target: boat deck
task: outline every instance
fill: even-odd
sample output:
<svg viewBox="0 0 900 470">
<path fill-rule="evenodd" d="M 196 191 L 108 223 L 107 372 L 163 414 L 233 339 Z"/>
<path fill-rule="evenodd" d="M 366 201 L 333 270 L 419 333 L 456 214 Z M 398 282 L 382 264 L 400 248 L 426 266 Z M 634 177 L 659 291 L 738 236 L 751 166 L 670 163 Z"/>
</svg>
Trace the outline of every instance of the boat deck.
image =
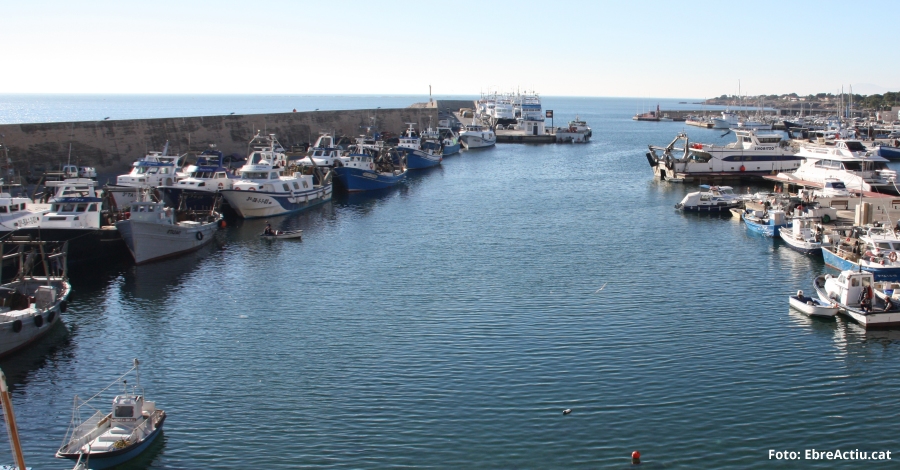
<svg viewBox="0 0 900 470">
<path fill-rule="evenodd" d="M 825 184 L 811 181 L 790 179 L 777 176 L 778 175 L 766 175 L 762 177 L 765 180 L 777 183 L 787 184 L 797 186 L 801 186 L 807 188 L 811 188 L 822 189 Z M 897 198 L 897 195 L 888 194 L 869 191 L 862 191 L 862 196 L 868 198 Z M 859 195 L 857 191 L 851 191 L 853 192 Z"/>
</svg>

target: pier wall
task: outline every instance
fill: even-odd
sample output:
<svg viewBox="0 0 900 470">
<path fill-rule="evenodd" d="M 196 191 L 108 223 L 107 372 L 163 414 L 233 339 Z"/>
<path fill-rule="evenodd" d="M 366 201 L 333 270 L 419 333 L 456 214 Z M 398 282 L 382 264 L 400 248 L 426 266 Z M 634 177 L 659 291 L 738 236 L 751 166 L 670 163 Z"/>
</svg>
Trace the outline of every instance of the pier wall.
<svg viewBox="0 0 900 470">
<path fill-rule="evenodd" d="M 419 128 L 428 127 L 429 119 L 436 124 L 438 119 L 437 108 L 375 109 L 300 112 L 242 115 L 184 117 L 173 118 L 0 125 L 0 141 L 6 144 L 14 167 L 23 174 L 40 165 L 50 171 L 66 161 L 70 142 L 72 146 L 72 164 L 94 166 L 100 174 L 120 174 L 128 171 L 132 163 L 152 150 L 161 151 L 168 140 L 170 155 L 203 150 L 214 144 L 227 156 L 234 153 L 246 156 L 248 143 L 258 130 L 267 133 L 274 133 L 281 144 L 287 148 L 305 143 L 314 143 L 320 132 L 332 132 L 339 136 L 353 137 L 365 133 L 366 127 L 375 123 L 378 130 L 399 133 L 406 128 L 405 122 L 417 123 Z"/>
</svg>

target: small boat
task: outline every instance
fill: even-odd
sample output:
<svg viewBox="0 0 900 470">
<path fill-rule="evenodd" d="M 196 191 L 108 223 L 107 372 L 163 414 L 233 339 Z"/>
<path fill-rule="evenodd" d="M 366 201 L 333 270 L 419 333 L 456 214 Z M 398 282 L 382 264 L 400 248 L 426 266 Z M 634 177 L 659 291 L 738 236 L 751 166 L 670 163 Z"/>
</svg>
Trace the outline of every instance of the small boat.
<svg viewBox="0 0 900 470">
<path fill-rule="evenodd" d="M 472 123 L 465 126 L 459 134 L 459 140 L 464 148 L 468 150 L 479 148 L 493 147 L 496 143 L 496 135 L 491 129 L 476 123 L 474 119 Z"/>
<path fill-rule="evenodd" d="M 676 209 L 687 212 L 722 212 L 727 213 L 733 208 L 737 208 L 742 202 L 740 198 L 733 193 L 733 188 L 729 186 L 717 186 L 701 185 L 700 187 L 706 191 L 691 192 L 686 195 L 681 202 L 675 205 Z"/>
<path fill-rule="evenodd" d="M 820 299 L 804 296 L 803 290 L 798 290 L 796 295 L 789 296 L 789 303 L 791 307 L 801 312 L 811 316 L 833 317 L 838 313 L 839 308 L 835 302 L 825 302 Z"/>
<path fill-rule="evenodd" d="M 837 278 L 829 274 L 819 276 L 815 278 L 814 285 L 819 299 L 826 303 L 833 302 L 837 305 L 842 313 L 866 328 L 889 327 L 900 326 L 900 301 L 892 293 L 888 295 L 887 289 L 879 288 L 885 285 L 876 282 L 872 272 L 864 271 L 843 270 Z"/>
<path fill-rule="evenodd" d="M 267 239 L 301 239 L 303 230 L 296 230 L 286 231 L 274 230 L 273 233 L 268 234 L 266 233 L 261 234 L 260 237 Z"/>
<path fill-rule="evenodd" d="M 76 396 L 72 419 L 63 444 L 56 453 L 56 457 L 78 461 L 85 459 L 89 468 L 97 470 L 119 465 L 136 457 L 148 448 L 161 432 L 166 416 L 165 410 L 156 409 L 156 403 L 145 399 L 139 376 L 139 361 L 135 358 L 133 368 L 110 385 L 105 390 L 120 382 L 125 390 L 113 398 L 112 405 L 112 412 L 106 413 L 99 410 L 86 420 L 81 421 L 81 409 L 94 409 L 92 401 L 100 396 L 100 392 L 89 400 L 82 401 Z M 126 376 L 134 371 L 137 379 L 129 394 Z"/>
<path fill-rule="evenodd" d="M 742 219 L 749 230 L 770 237 L 774 237 L 779 233 L 779 229 L 783 227 L 791 227 L 791 222 L 787 220 L 784 210 L 779 209 L 773 210 L 763 211 L 751 209 L 745 209 L 742 215 Z"/>
<path fill-rule="evenodd" d="M 71 290 L 67 277 L 67 244 L 60 243 L 20 240 L 15 236 L 0 242 L 0 251 L 7 254 L 3 257 L 5 261 L 13 261 L 17 269 L 15 278 L 7 283 L 0 285 L 0 357 L 11 354 L 27 346 L 47 334 L 59 320 L 60 314 L 67 310 L 67 299 Z M 0 268 L 0 277 L 4 274 Z"/>
<path fill-rule="evenodd" d="M 221 219 L 222 215 L 214 209 L 209 211 L 190 211 L 182 208 L 176 211 L 162 202 L 152 201 L 138 201 L 131 204 L 128 218 L 116 222 L 116 226 L 130 251 L 136 264 L 140 264 L 171 257 L 197 250 L 211 241 Z"/>
<path fill-rule="evenodd" d="M 357 139 L 357 143 L 351 146 L 349 154 L 334 158 L 334 172 L 337 185 L 345 191 L 350 192 L 356 192 L 389 188 L 405 180 L 407 172 L 405 155 L 392 151 L 384 146 L 382 141 L 377 142 L 363 136 Z"/>
<path fill-rule="evenodd" d="M 831 246 L 830 236 L 825 234 L 825 230 L 820 224 L 821 219 L 817 217 L 796 217 L 791 220 L 791 227 L 780 227 L 778 232 L 783 241 L 791 248 L 799 252 L 809 255 L 821 255 L 823 246 Z"/>
<path fill-rule="evenodd" d="M 426 131 L 422 132 L 422 148 L 439 148 L 443 157 L 459 153 L 461 147 L 458 134 L 448 127 L 440 127 L 433 129 L 429 127 Z"/>
</svg>

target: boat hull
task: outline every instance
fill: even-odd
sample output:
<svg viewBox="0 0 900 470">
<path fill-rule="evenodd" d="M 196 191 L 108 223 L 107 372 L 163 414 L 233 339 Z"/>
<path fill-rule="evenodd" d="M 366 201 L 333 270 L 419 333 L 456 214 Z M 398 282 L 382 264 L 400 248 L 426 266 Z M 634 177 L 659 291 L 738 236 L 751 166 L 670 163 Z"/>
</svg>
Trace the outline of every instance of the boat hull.
<svg viewBox="0 0 900 470">
<path fill-rule="evenodd" d="M 823 247 L 821 250 L 825 264 L 842 271 L 849 270 L 857 271 L 862 270 L 868 271 L 872 273 L 876 281 L 900 281 L 900 267 L 883 267 L 875 265 L 871 265 L 860 267 L 859 263 L 849 260 L 843 258 L 834 253 L 833 249 L 828 247 Z"/>
<path fill-rule="evenodd" d="M 767 224 L 759 223 L 750 219 L 749 220 L 745 213 L 742 218 L 749 231 L 761 234 L 768 237 L 775 237 L 778 230 L 783 227 L 788 227 L 788 225 L 782 224 L 775 225 L 773 224 Z"/>
<path fill-rule="evenodd" d="M 34 228 L 23 229 L 16 232 L 17 235 L 30 236 L 35 240 L 50 241 L 69 241 L 67 260 L 70 264 L 74 264 L 92 261 L 100 259 L 112 259 L 124 254 L 127 249 L 124 241 L 118 229 L 114 226 L 105 226 L 98 229 L 92 228 L 79 229 L 73 228 L 46 228 L 42 229 Z"/>
<path fill-rule="evenodd" d="M 829 298 L 828 294 L 822 286 L 825 276 L 818 276 L 814 282 L 814 286 L 819 299 L 823 302 L 834 302 L 839 308 L 839 312 L 867 329 L 888 328 L 892 328 L 900 326 L 900 311 L 886 312 L 871 311 L 867 312 L 855 307 L 838 302 L 833 299 Z M 824 254 L 828 250 L 823 250 Z"/>
<path fill-rule="evenodd" d="M 406 171 L 395 175 L 354 168 L 342 167 L 334 168 L 335 174 L 335 179 L 339 187 L 345 191 L 350 192 L 357 192 L 389 188 L 399 183 L 405 179 Z"/>
<path fill-rule="evenodd" d="M 445 157 L 451 155 L 457 154 L 461 151 L 460 150 L 461 147 L 459 143 L 452 145 L 446 145 L 444 146 L 443 155 Z"/>
<path fill-rule="evenodd" d="M 472 150 L 470 149 L 485 148 L 490 147 L 496 145 L 496 139 L 486 139 L 480 136 L 472 135 L 460 135 L 460 141 L 464 143 L 467 149 Z"/>
<path fill-rule="evenodd" d="M 142 441 L 126 448 L 109 452 L 93 452 L 86 455 L 89 466 L 93 470 L 99 470 L 113 467 L 124 463 L 135 458 L 146 450 L 156 439 L 162 430 L 166 416 L 164 411 L 154 430 Z M 57 454 L 57 457 L 77 461 L 82 454 L 77 453 L 69 454 Z"/>
<path fill-rule="evenodd" d="M 786 227 L 783 227 L 779 229 L 780 238 L 788 245 L 788 247 L 798 252 L 808 255 L 814 256 L 823 254 L 821 249 L 823 244 L 819 242 L 810 242 L 802 240 L 798 240 L 791 235 L 791 230 Z"/>
<path fill-rule="evenodd" d="M 896 148 L 884 146 L 879 146 L 877 151 L 877 155 L 888 160 L 896 161 L 900 161 L 900 148 Z"/>
<path fill-rule="evenodd" d="M 407 168 L 412 170 L 415 169 L 421 169 L 430 168 L 439 165 L 442 160 L 442 155 L 438 154 L 429 154 L 420 150 L 417 150 L 405 148 L 398 148 L 398 150 L 405 151 L 407 159 Z"/>
<path fill-rule="evenodd" d="M 703 205 L 683 206 L 679 205 L 676 205 L 676 209 L 686 212 L 703 213 L 731 213 L 731 209 L 737 207 L 737 204 L 712 205 Z"/>
<path fill-rule="evenodd" d="M 239 216 L 246 219 L 277 216 L 298 212 L 315 206 L 330 201 L 332 197 L 333 186 L 329 184 L 322 187 L 317 187 L 312 190 L 293 193 L 280 193 L 261 191 L 251 191 L 234 189 L 221 191 L 222 196 Z"/>
<path fill-rule="evenodd" d="M 176 256 L 196 250 L 213 240 L 213 235 L 218 226 L 219 219 L 205 224 L 184 222 L 175 225 L 127 220 L 120 221 L 116 224 L 136 264 L 141 264 Z"/>
<path fill-rule="evenodd" d="M 60 314 L 65 307 L 70 290 L 69 283 L 53 283 L 58 289 L 62 289 L 54 303 L 42 309 L 35 308 L 31 311 L 23 312 L 0 322 L 0 358 L 5 358 L 27 347 L 42 338 L 60 322 Z M 16 321 L 20 321 L 18 333 L 14 328 Z"/>
</svg>

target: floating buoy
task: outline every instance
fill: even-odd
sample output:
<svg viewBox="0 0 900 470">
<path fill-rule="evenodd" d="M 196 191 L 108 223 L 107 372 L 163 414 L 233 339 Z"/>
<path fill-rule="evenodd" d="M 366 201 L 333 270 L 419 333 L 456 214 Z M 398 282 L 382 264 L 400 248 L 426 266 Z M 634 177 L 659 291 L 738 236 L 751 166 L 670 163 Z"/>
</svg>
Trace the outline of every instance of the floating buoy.
<svg viewBox="0 0 900 470">
<path fill-rule="evenodd" d="M 632 457 L 632 464 L 640 464 L 640 452 L 638 451 L 633 451 L 631 455 Z"/>
<path fill-rule="evenodd" d="M 222 219 L 219 224 L 220 228 L 225 228 L 227 225 L 224 219 Z"/>
<path fill-rule="evenodd" d="M 570 409 L 566 409 L 564 410 L 563 411 L 563 415 L 567 415 L 571 413 L 573 411 Z"/>
</svg>

